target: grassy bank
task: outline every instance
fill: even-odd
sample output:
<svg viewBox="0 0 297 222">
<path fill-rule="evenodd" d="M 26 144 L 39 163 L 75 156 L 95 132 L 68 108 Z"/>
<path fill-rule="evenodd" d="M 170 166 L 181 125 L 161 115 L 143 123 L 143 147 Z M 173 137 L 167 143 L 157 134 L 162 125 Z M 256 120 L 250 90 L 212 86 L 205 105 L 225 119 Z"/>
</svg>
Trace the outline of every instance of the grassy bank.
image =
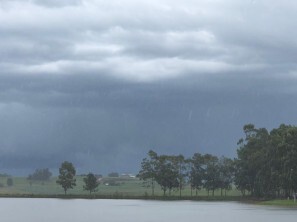
<svg viewBox="0 0 297 222">
<path fill-rule="evenodd" d="M 277 199 L 273 200 L 270 200 L 260 201 L 256 203 L 260 205 L 275 206 L 292 207 L 297 208 L 297 200 L 295 203 L 294 200 L 290 199 L 291 200 L 285 199 Z"/>
<path fill-rule="evenodd" d="M 54 194 L 50 195 L 42 194 L 0 194 L 0 198 L 46 198 L 69 199 L 125 199 L 130 200 L 128 199 L 139 200 L 149 200 L 172 201 L 185 200 L 200 201 L 241 201 L 245 202 L 249 200 L 240 196 L 222 196 L 224 197 L 216 196 L 200 196 L 196 197 L 184 196 L 181 197 L 177 196 L 148 196 L 140 195 L 142 196 L 132 195 L 127 195 L 120 193 L 116 193 L 111 195 L 101 194 L 68 194 L 67 195 L 61 194 Z"/>
</svg>

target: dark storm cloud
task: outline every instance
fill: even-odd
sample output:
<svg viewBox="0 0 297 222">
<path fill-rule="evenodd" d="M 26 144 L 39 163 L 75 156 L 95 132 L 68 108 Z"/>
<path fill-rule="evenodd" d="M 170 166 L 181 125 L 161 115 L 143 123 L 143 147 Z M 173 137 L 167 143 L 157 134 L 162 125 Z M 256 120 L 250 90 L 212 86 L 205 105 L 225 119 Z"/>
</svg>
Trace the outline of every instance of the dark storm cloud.
<svg viewBox="0 0 297 222">
<path fill-rule="evenodd" d="M 16 0 L 1 0 L 0 8 L 0 168 L 8 171 L 41 167 L 57 168 L 60 162 L 66 159 L 73 161 L 81 171 L 136 171 L 140 160 L 150 148 L 162 153 L 183 153 L 189 156 L 196 151 L 235 156 L 236 142 L 240 137 L 243 124 L 252 122 L 261 127 L 277 127 L 281 122 L 294 124 L 297 120 L 296 88 L 297 80 L 295 15 L 297 4 L 291 1 L 234 1 L 230 0 L 212 1 L 176 1 L 162 0 L 142 1 L 130 0 L 124 1 L 66 0 L 62 1 Z"/>
</svg>

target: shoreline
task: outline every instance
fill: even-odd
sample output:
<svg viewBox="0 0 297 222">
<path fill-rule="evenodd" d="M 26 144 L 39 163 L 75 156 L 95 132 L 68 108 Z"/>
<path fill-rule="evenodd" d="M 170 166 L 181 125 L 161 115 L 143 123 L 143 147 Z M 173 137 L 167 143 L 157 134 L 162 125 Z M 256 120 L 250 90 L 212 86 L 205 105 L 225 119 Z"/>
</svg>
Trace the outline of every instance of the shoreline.
<svg viewBox="0 0 297 222">
<path fill-rule="evenodd" d="M 234 201 L 248 204 L 252 204 L 266 206 L 296 207 L 297 209 L 297 200 L 294 204 L 294 200 L 280 199 L 258 199 L 249 197 L 235 196 L 229 196 L 225 197 L 217 196 L 205 196 L 191 197 L 187 196 L 183 197 L 175 196 L 132 196 L 117 194 L 110 195 L 94 194 L 83 195 L 79 194 L 66 194 L 68 195 L 62 194 L 53 195 L 31 194 L 0 194 L 0 198 L 18 198 L 47 199 L 58 199 L 73 200 L 77 199 L 94 200 L 106 199 L 115 200 L 145 200 L 168 201 L 212 201 L 225 202 Z"/>
<path fill-rule="evenodd" d="M 186 196 L 182 197 L 176 196 L 147 196 L 127 195 L 119 193 L 118 193 L 108 195 L 98 194 L 65 194 L 11 194 L 0 194 L 0 198 L 47 198 L 68 199 L 125 199 L 130 200 L 128 199 L 143 200 L 169 200 L 167 201 L 174 200 L 183 200 L 204 201 L 234 201 L 247 200 L 247 198 L 238 196 L 229 196 L 225 197 L 217 196 L 204 196 L 192 197 Z"/>
</svg>

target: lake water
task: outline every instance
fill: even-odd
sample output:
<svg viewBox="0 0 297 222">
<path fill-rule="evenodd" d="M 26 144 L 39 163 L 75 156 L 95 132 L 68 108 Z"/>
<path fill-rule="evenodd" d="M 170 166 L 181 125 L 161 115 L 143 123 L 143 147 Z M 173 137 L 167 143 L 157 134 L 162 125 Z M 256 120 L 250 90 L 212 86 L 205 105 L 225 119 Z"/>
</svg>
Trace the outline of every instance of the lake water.
<svg viewBox="0 0 297 222">
<path fill-rule="evenodd" d="M 109 222 L 195 222 L 199 221 L 216 222 L 263 222 L 267 221 L 272 222 L 297 222 L 297 210 L 288 208 L 259 206 L 234 202 L 205 202 L 183 201 L 153 201 L 131 200 L 79 200 L 41 199 L 30 199 L 0 198 L 0 214 L 1 222 L 86 222 L 90 221 Z"/>
</svg>

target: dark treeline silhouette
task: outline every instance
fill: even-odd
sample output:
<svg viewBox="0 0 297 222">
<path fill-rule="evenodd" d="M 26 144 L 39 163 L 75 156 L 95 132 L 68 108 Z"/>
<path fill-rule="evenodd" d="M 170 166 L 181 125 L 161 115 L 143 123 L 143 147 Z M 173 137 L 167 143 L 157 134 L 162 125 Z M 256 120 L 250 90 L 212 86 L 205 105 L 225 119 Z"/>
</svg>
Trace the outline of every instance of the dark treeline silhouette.
<svg viewBox="0 0 297 222">
<path fill-rule="evenodd" d="M 36 169 L 34 173 L 29 175 L 27 178 L 28 180 L 33 181 L 48 181 L 52 175 L 52 174 L 49 170 L 48 168 L 43 168 L 45 169 Z"/>
<path fill-rule="evenodd" d="M 234 186 L 244 195 L 248 194 L 254 197 L 288 197 L 296 193 L 297 189 L 297 127 L 283 124 L 278 128 L 274 129 L 269 132 L 264 128 L 257 129 L 253 124 L 248 124 L 243 127 L 245 138 L 240 139 L 238 143 L 237 158 L 233 159 L 227 158 L 223 156 L 219 158 L 213 155 L 196 153 L 190 158 L 186 159 L 183 155 L 159 155 L 155 152 L 150 150 L 147 157 L 142 160 L 141 165 L 141 169 L 137 176 L 142 180 L 148 182 L 154 195 L 155 184 L 158 183 L 162 190 L 164 195 L 170 195 L 172 190 L 179 190 L 179 195 L 182 195 L 181 191 L 185 185 L 189 185 L 191 189 L 191 197 L 194 191 L 197 197 L 199 189 L 205 189 L 209 195 L 214 195 L 215 190 L 221 189 L 221 195 Z"/>
<path fill-rule="evenodd" d="M 245 195 L 245 191 L 249 191 L 252 196 L 260 197 L 264 196 L 279 197 L 288 197 L 295 193 L 297 189 L 297 127 L 283 124 L 269 132 L 264 128 L 257 129 L 253 124 L 244 125 L 245 138 L 240 139 L 238 143 L 239 147 L 237 151 L 238 157 L 235 161 L 236 168 L 235 177 L 235 183 L 238 189 L 242 191 Z"/>
</svg>

